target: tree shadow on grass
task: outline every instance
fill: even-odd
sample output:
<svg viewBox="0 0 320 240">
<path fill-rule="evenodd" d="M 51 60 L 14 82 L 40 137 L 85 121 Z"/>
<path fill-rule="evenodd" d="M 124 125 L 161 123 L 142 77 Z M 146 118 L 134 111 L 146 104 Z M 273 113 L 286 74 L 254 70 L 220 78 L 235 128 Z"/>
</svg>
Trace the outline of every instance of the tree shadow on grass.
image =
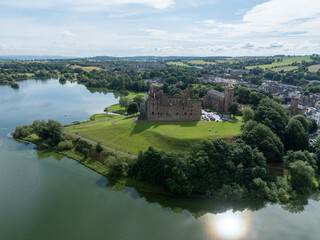
<svg viewBox="0 0 320 240">
<path fill-rule="evenodd" d="M 193 121 L 191 122 L 137 122 L 134 127 L 130 135 L 132 136 L 133 135 L 138 134 L 145 131 L 146 130 L 154 128 L 158 128 L 160 126 L 170 126 L 189 127 L 196 127 L 198 123 L 198 121 Z"/>
</svg>

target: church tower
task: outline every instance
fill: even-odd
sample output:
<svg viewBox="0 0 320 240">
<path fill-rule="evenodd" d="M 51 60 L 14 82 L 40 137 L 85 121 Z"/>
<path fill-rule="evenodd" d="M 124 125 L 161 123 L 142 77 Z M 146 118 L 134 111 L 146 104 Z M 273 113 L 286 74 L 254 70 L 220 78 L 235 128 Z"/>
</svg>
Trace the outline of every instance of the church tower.
<svg viewBox="0 0 320 240">
<path fill-rule="evenodd" d="M 230 78 L 229 81 L 229 82 L 225 89 L 224 94 L 224 105 L 223 110 L 224 112 L 228 112 L 229 111 L 229 107 L 232 102 L 233 102 L 234 98 L 234 85 L 233 87 L 232 82 Z"/>
<path fill-rule="evenodd" d="M 299 98 L 296 96 L 295 96 L 291 98 L 291 102 L 290 106 L 291 114 L 293 115 L 297 115 L 298 113 L 298 108 Z"/>
</svg>

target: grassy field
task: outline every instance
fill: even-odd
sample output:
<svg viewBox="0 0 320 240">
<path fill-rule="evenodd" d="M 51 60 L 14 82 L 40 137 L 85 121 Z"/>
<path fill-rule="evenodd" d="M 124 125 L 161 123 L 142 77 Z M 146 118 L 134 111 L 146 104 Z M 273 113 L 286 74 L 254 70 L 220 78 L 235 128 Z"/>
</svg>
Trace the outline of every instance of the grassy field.
<svg viewBox="0 0 320 240">
<path fill-rule="evenodd" d="M 167 65 L 173 65 L 183 67 L 190 67 L 190 66 L 182 62 L 177 62 L 179 61 L 175 62 L 171 61 L 170 62 L 166 62 Z"/>
<path fill-rule="evenodd" d="M 293 70 L 298 69 L 298 66 L 283 66 L 285 67 L 281 67 L 273 68 L 272 70 L 277 72 L 282 71 L 282 70 L 286 72 L 286 71 L 290 71 Z"/>
<path fill-rule="evenodd" d="M 120 107 L 120 105 L 119 104 L 115 104 L 108 107 L 108 111 L 110 111 L 121 114 L 125 114 L 126 113 L 126 109 L 124 107 Z M 138 95 L 142 95 L 144 96 L 147 94 L 143 92 L 138 93 L 140 92 L 130 92 L 128 93 L 130 94 L 126 95 L 132 99 L 136 96 Z"/>
<path fill-rule="evenodd" d="M 317 72 L 320 68 L 320 64 L 316 64 L 318 65 L 313 65 L 308 67 L 308 70 L 311 72 Z"/>
<path fill-rule="evenodd" d="M 139 150 L 146 150 L 150 145 L 167 151 L 180 151 L 187 152 L 190 148 L 191 145 L 198 143 L 204 139 L 213 138 L 228 138 L 241 133 L 241 123 L 223 122 L 209 122 L 205 121 L 195 122 L 144 122 L 138 123 L 134 122 L 132 117 L 118 116 L 109 120 L 91 122 L 77 125 L 69 129 L 70 132 L 74 132 L 80 135 L 105 145 L 126 152 L 130 152 L 136 155 L 138 154 Z"/>
<path fill-rule="evenodd" d="M 252 69 L 256 67 L 259 67 L 265 69 L 270 69 L 274 68 L 287 66 L 293 64 L 291 63 L 297 62 L 299 63 L 303 61 L 310 61 L 310 56 L 296 56 L 294 57 L 284 57 L 282 62 L 273 62 L 272 64 L 260 65 L 251 66 L 247 66 L 246 69 Z"/>
<path fill-rule="evenodd" d="M 121 114 L 125 114 L 126 112 L 126 108 L 122 107 L 121 108 L 119 104 L 114 104 L 107 108 L 109 112 L 113 112 Z"/>
<path fill-rule="evenodd" d="M 83 69 L 83 70 L 88 72 L 93 70 L 96 69 L 94 70 L 99 70 L 102 68 L 91 66 L 84 67 L 79 65 L 71 65 L 70 67 L 74 69 L 76 68 L 80 68 Z"/>
<path fill-rule="evenodd" d="M 131 92 L 131 90 L 127 96 L 133 99 L 134 97 L 138 95 L 142 95 L 145 96 L 146 94 L 146 92 Z"/>
<path fill-rule="evenodd" d="M 90 120 L 95 121 L 95 120 L 110 119 L 118 117 L 118 115 L 103 113 L 97 113 L 99 114 L 95 114 L 90 117 Z"/>
<path fill-rule="evenodd" d="M 214 65 L 217 63 L 213 62 L 207 62 L 203 60 L 189 60 L 188 62 L 189 64 L 202 65 Z"/>
</svg>

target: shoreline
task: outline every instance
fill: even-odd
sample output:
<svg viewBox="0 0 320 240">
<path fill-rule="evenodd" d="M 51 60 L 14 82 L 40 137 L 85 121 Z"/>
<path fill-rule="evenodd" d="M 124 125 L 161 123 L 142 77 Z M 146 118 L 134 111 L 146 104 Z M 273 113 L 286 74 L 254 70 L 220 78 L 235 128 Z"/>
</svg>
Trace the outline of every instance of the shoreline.
<svg viewBox="0 0 320 240">
<path fill-rule="evenodd" d="M 119 183 L 125 187 L 134 187 L 137 191 L 145 193 L 150 193 L 159 194 L 163 196 L 172 197 L 184 197 L 186 196 L 178 195 L 174 194 L 167 191 L 161 186 L 155 185 L 151 183 L 134 179 L 133 178 L 123 177 L 117 179 L 111 178 L 108 174 L 110 170 L 99 161 L 89 158 L 83 161 L 83 157 L 82 154 L 76 151 L 69 150 L 65 151 L 60 151 L 51 147 L 50 149 L 41 150 L 37 149 L 37 151 L 52 152 L 64 156 L 73 160 L 103 176 L 115 183 L 115 185 Z M 40 139 L 34 139 L 29 137 L 21 139 L 13 139 L 20 142 L 27 143 L 33 143 L 37 148 Z M 207 198 L 201 195 L 196 195 L 192 196 L 188 196 L 188 198 L 205 199 Z M 104 149 L 107 150 L 109 149 Z"/>
<path fill-rule="evenodd" d="M 274 202 L 264 199 L 245 198 L 240 200 L 220 200 L 212 196 L 194 194 L 189 196 L 176 194 L 167 191 L 163 186 L 154 184 L 149 182 L 127 177 L 123 177 L 114 179 L 109 176 L 108 177 L 109 169 L 98 160 L 95 160 L 91 157 L 84 160 L 84 156 L 79 152 L 75 150 L 60 151 L 56 149 L 52 148 L 50 149 L 41 150 L 37 149 L 37 151 L 53 152 L 71 159 L 79 163 L 83 166 L 94 171 L 98 174 L 109 179 L 108 183 L 106 187 L 116 191 L 122 190 L 123 191 L 133 191 L 129 189 L 132 188 L 139 194 L 139 198 L 144 198 L 149 202 L 156 202 L 163 207 L 169 207 L 173 209 L 185 209 L 195 214 L 195 216 L 202 216 L 204 209 L 202 208 L 209 208 L 204 211 L 206 212 L 215 212 L 220 210 L 223 212 L 230 209 L 243 211 L 245 209 L 250 209 L 254 206 L 257 205 L 259 209 L 265 207 L 266 204 L 279 204 L 283 206 L 294 204 L 296 205 L 303 204 L 305 200 L 310 198 L 315 194 L 319 195 L 320 192 L 316 190 L 310 194 L 306 195 L 298 195 L 287 202 Z M 30 136 L 23 139 L 14 139 L 26 143 L 31 143 L 37 146 L 40 144 L 41 139 L 32 138 Z M 219 208 L 220 204 L 226 207 L 222 209 L 215 209 L 217 207 Z M 212 211 L 212 207 L 216 210 Z"/>
</svg>

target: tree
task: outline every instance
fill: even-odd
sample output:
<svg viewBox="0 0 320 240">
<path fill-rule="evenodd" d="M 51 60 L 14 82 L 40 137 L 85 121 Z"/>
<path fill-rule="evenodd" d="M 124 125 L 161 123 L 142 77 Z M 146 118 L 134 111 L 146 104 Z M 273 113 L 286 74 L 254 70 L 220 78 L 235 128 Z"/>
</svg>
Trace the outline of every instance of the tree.
<svg viewBox="0 0 320 240">
<path fill-rule="evenodd" d="M 32 125 L 34 128 L 35 133 L 41 138 L 45 140 L 46 140 L 47 144 L 54 146 L 58 145 L 60 142 L 64 140 L 63 129 L 63 128 L 62 124 L 56 121 L 52 120 L 48 120 L 48 122 L 42 121 L 36 121 L 38 120 L 34 121 Z"/>
<path fill-rule="evenodd" d="M 239 106 L 238 103 L 237 103 L 234 102 L 230 104 L 229 108 L 229 112 L 234 116 L 237 114 Z"/>
<path fill-rule="evenodd" d="M 98 152 L 99 153 L 103 151 L 103 147 L 101 145 L 99 141 L 97 145 L 96 146 L 96 150 L 95 148 L 96 152 Z"/>
<path fill-rule="evenodd" d="M 245 126 L 243 133 L 241 137 L 245 142 L 253 148 L 258 148 L 259 151 L 263 153 L 268 162 L 272 162 L 281 161 L 284 149 L 283 145 L 280 139 L 276 134 L 272 132 L 270 128 L 260 123 L 250 120 Z"/>
<path fill-rule="evenodd" d="M 246 123 L 250 120 L 253 120 L 254 118 L 254 110 L 253 112 L 252 108 L 248 107 L 244 107 L 243 109 L 242 107 L 242 111 L 243 119 L 244 123 Z"/>
<path fill-rule="evenodd" d="M 59 79 L 59 83 L 62 84 L 62 85 L 66 83 L 66 78 L 63 76 L 62 75 Z"/>
<path fill-rule="evenodd" d="M 169 91 L 169 84 L 167 83 L 165 83 L 162 88 L 164 93 L 168 93 Z"/>
<path fill-rule="evenodd" d="M 265 125 L 268 127 L 281 138 L 283 137 L 285 129 L 287 122 L 275 109 L 266 107 L 264 106 L 259 106 L 255 112 L 255 121 L 256 121 Z"/>
<path fill-rule="evenodd" d="M 16 82 L 12 82 L 11 85 L 12 88 L 18 89 L 19 88 L 19 84 Z"/>
<path fill-rule="evenodd" d="M 299 160 L 289 164 L 289 168 L 291 177 L 291 182 L 292 188 L 298 192 L 299 193 L 310 193 L 314 186 L 313 180 L 315 175 L 314 169 L 306 162 Z"/>
<path fill-rule="evenodd" d="M 304 116 L 299 114 L 299 115 L 294 116 L 293 119 L 300 121 L 304 128 L 306 133 L 309 133 L 309 122 Z"/>
<path fill-rule="evenodd" d="M 140 94 L 136 95 L 133 99 L 133 102 L 137 103 L 138 106 L 140 106 L 141 102 L 145 101 L 144 100 L 144 95 Z"/>
<path fill-rule="evenodd" d="M 319 171 L 320 169 L 320 138 L 319 136 L 316 140 L 316 141 L 313 146 L 314 146 L 315 151 L 314 156 L 316 160 L 318 168 Z"/>
<path fill-rule="evenodd" d="M 127 176 L 129 166 L 125 158 L 124 157 L 114 156 L 110 156 L 105 160 L 105 164 L 109 169 L 108 177 L 109 176 L 115 178 L 123 177 Z"/>
<path fill-rule="evenodd" d="M 134 101 L 129 97 L 120 97 L 119 102 L 120 106 L 126 108 L 130 107 L 128 106 Z"/>
<path fill-rule="evenodd" d="M 315 119 L 309 119 L 309 133 L 313 133 L 317 131 L 318 129 L 318 125 Z"/>
<path fill-rule="evenodd" d="M 130 104 L 127 109 L 127 113 L 130 115 L 138 113 L 139 109 L 138 111 L 138 107 L 137 103 L 134 102 L 130 103 Z"/>
<path fill-rule="evenodd" d="M 316 172 L 318 169 L 318 167 L 316 161 L 311 155 L 308 151 L 297 151 L 295 152 L 290 150 L 290 151 L 287 152 L 287 154 L 284 158 L 284 167 L 288 169 L 290 164 L 299 160 L 305 162 L 307 162 Z"/>
<path fill-rule="evenodd" d="M 300 150 L 304 150 L 308 149 L 309 143 L 309 137 L 308 133 L 306 133 L 304 128 L 301 122 L 293 118 L 288 122 L 288 123 L 285 129 L 284 140 L 285 149 L 297 151 Z"/>
</svg>

